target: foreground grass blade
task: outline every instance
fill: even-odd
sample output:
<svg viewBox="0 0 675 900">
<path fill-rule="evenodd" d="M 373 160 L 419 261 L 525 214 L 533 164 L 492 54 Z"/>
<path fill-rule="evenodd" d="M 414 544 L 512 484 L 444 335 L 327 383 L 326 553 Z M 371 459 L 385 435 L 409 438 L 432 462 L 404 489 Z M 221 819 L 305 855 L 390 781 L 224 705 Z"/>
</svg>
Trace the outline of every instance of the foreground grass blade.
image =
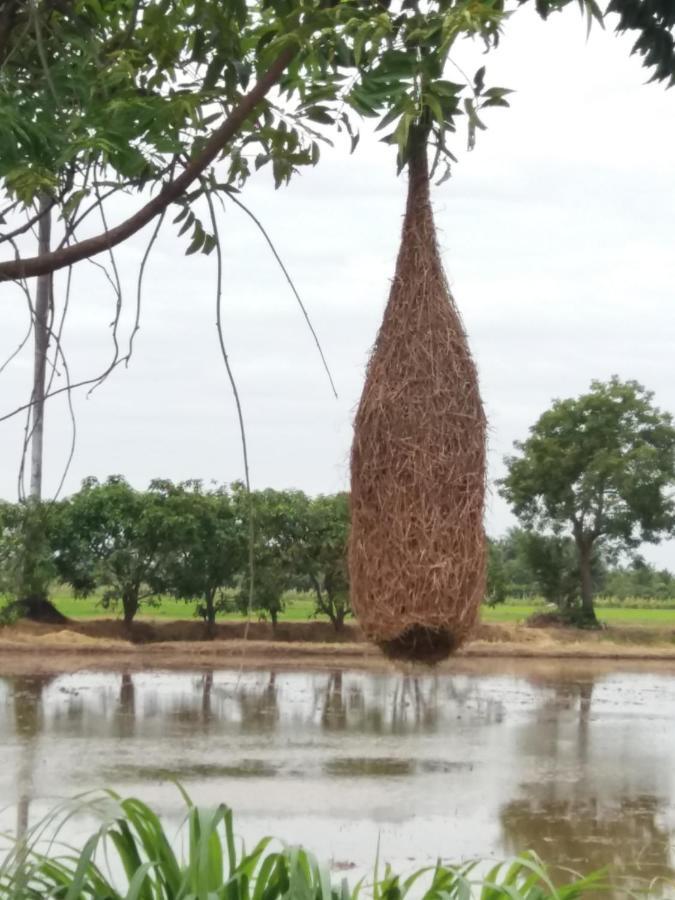
<svg viewBox="0 0 675 900">
<path fill-rule="evenodd" d="M 476 860 L 455 867 L 439 863 L 402 877 L 386 863 L 382 871 L 378 845 L 371 884 L 362 879 L 351 887 L 345 878 L 334 886 L 329 869 L 305 848 L 281 845 L 271 846 L 272 838 L 261 838 L 251 852 L 237 854 L 232 813 L 229 807 L 199 808 L 183 793 L 187 813 L 183 825 L 187 852 L 177 857 L 159 815 L 137 798 L 122 798 L 110 790 L 104 795 L 113 806 L 104 808 L 99 798 L 77 808 L 104 815 L 104 823 L 90 836 L 79 851 L 57 852 L 58 832 L 48 840 L 43 822 L 34 830 L 32 839 L 10 849 L 0 866 L 0 900 L 369 900 L 419 900 L 575 900 L 611 890 L 603 871 L 584 877 L 558 869 L 565 883 L 555 884 L 550 871 L 533 852 L 483 870 Z M 71 819 L 72 811 L 65 815 L 53 813 L 46 820 L 62 828 Z"/>
</svg>

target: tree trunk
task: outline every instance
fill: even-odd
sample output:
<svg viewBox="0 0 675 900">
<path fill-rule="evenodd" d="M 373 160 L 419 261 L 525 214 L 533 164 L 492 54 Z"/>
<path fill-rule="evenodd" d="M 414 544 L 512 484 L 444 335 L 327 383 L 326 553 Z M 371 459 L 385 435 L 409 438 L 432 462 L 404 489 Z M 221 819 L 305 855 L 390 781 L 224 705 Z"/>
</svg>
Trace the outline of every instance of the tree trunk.
<svg viewBox="0 0 675 900">
<path fill-rule="evenodd" d="M 327 590 L 327 595 L 326 612 L 336 632 L 340 632 L 342 629 L 344 621 L 344 612 L 340 606 L 335 601 L 334 596 L 330 590 Z"/>
<path fill-rule="evenodd" d="M 322 591 L 320 585 L 318 578 L 314 575 L 310 575 L 310 579 L 311 581 L 317 597 L 316 605 L 317 611 L 322 612 L 324 611 Z"/>
<path fill-rule="evenodd" d="M 30 492 L 31 508 L 25 511 L 31 518 L 24 530 L 23 582 L 20 588 L 16 608 L 22 617 L 46 621 L 65 621 L 47 600 L 47 586 L 37 577 L 45 541 L 45 526 L 38 509 L 42 496 L 44 414 L 47 356 L 49 342 L 49 321 L 52 298 L 52 275 L 39 276 L 36 291 L 34 317 L 34 356 L 30 440 Z M 38 252 L 40 256 L 49 252 L 51 237 L 51 214 L 47 195 L 41 194 L 39 204 L 41 215 L 38 225 Z"/>
<path fill-rule="evenodd" d="M 138 596 L 138 592 L 131 590 L 124 594 L 122 598 L 123 608 L 123 617 L 125 626 L 130 627 L 139 607 Z"/>
<path fill-rule="evenodd" d="M 215 596 L 215 591 L 205 593 L 206 628 L 206 633 L 208 638 L 211 639 L 215 636 L 215 629 L 216 613 L 214 600 Z"/>
<path fill-rule="evenodd" d="M 579 557 L 579 563 L 581 579 L 582 624 L 589 625 L 597 625 L 597 620 L 594 609 L 593 598 L 592 573 L 591 563 L 593 546 L 591 541 L 582 539 L 577 540 L 577 546 Z"/>
<path fill-rule="evenodd" d="M 56 609 L 43 593 L 36 593 L 27 595 L 7 605 L 2 612 L 11 619 L 13 615 L 23 618 L 27 618 L 33 621 L 42 622 L 50 624 L 65 624 L 70 620 Z"/>
<path fill-rule="evenodd" d="M 32 421 L 31 438 L 31 460 L 30 497 L 39 503 L 42 497 L 44 414 L 47 355 L 49 343 L 49 319 L 52 296 L 52 275 L 40 275 L 37 281 L 34 330 L 34 357 Z M 50 251 L 51 233 L 50 198 L 42 193 L 40 200 L 40 210 L 43 214 L 39 220 L 38 231 L 38 253 L 41 257 Z"/>
</svg>

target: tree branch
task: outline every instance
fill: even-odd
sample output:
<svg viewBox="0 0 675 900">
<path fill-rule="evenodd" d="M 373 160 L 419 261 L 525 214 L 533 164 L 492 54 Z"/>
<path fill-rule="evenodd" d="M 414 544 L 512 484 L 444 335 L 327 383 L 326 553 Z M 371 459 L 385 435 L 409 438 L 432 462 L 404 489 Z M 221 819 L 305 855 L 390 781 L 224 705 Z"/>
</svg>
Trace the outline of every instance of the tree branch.
<svg viewBox="0 0 675 900">
<path fill-rule="evenodd" d="M 17 260 L 10 260 L 0 263 L 0 282 L 22 278 L 30 278 L 49 273 L 111 249 L 136 233 L 181 196 L 215 159 L 278 80 L 299 50 L 298 44 L 289 44 L 263 74 L 250 92 L 243 96 L 239 103 L 221 125 L 210 136 L 200 152 L 196 154 L 180 174 L 165 184 L 160 193 L 129 218 L 109 231 L 41 256 Z"/>
<path fill-rule="evenodd" d="M 46 215 L 48 215 L 56 204 L 56 200 L 51 199 L 46 206 L 41 206 L 35 214 L 29 217 L 23 225 L 19 226 L 9 233 L 0 233 L 0 243 L 6 242 L 28 231 Z"/>
</svg>

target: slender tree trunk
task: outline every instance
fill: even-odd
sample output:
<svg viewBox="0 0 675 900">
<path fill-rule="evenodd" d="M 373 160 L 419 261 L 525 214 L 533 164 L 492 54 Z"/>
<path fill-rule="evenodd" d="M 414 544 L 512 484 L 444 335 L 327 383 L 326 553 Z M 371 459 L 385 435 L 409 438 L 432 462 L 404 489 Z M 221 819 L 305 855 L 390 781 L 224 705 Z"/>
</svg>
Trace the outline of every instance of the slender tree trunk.
<svg viewBox="0 0 675 900">
<path fill-rule="evenodd" d="M 214 600 L 215 592 L 210 591 L 205 594 L 205 602 L 206 618 L 207 624 L 211 627 L 215 625 L 216 615 Z"/>
<path fill-rule="evenodd" d="M 582 616 L 584 624 L 597 624 L 597 620 L 594 609 L 593 598 L 592 573 L 591 565 L 593 548 L 592 543 L 582 538 L 577 541 L 581 582 Z"/>
<path fill-rule="evenodd" d="M 123 617 L 125 626 L 130 627 L 137 612 L 139 607 L 138 596 L 138 591 L 131 590 L 123 594 L 122 598 L 123 610 Z"/>
<path fill-rule="evenodd" d="M 327 595 L 326 612 L 336 632 L 339 632 L 342 628 L 344 615 L 342 615 L 340 610 L 331 591 L 327 589 L 326 593 Z"/>
<path fill-rule="evenodd" d="M 310 575 L 310 579 L 311 581 L 317 597 L 316 605 L 318 612 L 323 612 L 323 598 L 321 589 L 319 581 L 317 577 L 313 575 Z"/>
<path fill-rule="evenodd" d="M 37 277 L 34 334 L 34 363 L 32 420 L 31 442 L 30 497 L 38 503 L 42 498 L 44 415 L 47 353 L 49 344 L 49 319 L 52 296 L 52 276 L 48 274 Z M 39 220 L 38 229 L 38 253 L 41 257 L 50 251 L 52 222 L 49 197 L 43 193 L 40 198 L 40 210 L 43 214 Z"/>
<path fill-rule="evenodd" d="M 52 275 L 41 275 L 37 281 L 34 315 L 34 355 L 30 442 L 30 481 L 29 498 L 35 508 L 25 511 L 31 518 L 24 530 L 24 545 L 23 584 L 19 589 L 18 605 L 22 616 L 34 619 L 47 621 L 51 619 L 64 620 L 47 599 L 48 586 L 38 576 L 40 561 L 46 539 L 45 526 L 38 508 L 42 498 L 44 427 L 44 415 L 47 357 L 49 342 L 49 322 L 52 299 Z M 41 194 L 39 202 L 40 218 L 38 224 L 38 254 L 42 256 L 50 251 L 51 235 L 51 222 L 50 200 L 46 194 Z"/>
<path fill-rule="evenodd" d="M 215 631 L 216 613 L 214 600 L 215 598 L 215 591 L 208 591 L 205 596 L 206 624 L 206 634 L 209 639 L 213 639 L 215 636 Z"/>
</svg>

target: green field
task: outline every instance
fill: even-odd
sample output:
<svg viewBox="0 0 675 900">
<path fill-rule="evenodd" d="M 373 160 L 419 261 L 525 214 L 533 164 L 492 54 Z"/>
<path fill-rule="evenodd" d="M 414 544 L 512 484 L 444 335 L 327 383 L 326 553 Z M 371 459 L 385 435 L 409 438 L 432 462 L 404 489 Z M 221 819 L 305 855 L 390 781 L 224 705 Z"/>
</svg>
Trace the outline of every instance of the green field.
<svg viewBox="0 0 675 900">
<path fill-rule="evenodd" d="M 610 625 L 646 625 L 666 627 L 670 626 L 675 627 L 675 609 L 650 608 L 610 607 L 596 607 L 596 613 L 599 620 Z M 508 604 L 492 608 L 482 607 L 482 619 L 488 622 L 517 623 L 523 621 L 536 610 L 543 608 L 529 605 L 512 605 Z"/>
<path fill-rule="evenodd" d="M 61 613 L 71 618 L 110 618 L 121 617 L 121 606 L 104 609 L 96 596 L 84 598 L 75 598 L 66 591 L 56 590 L 50 598 Z M 187 620 L 195 618 L 195 603 L 168 598 L 162 598 L 160 605 L 142 605 L 137 619 L 176 620 Z M 279 617 L 281 621 L 306 621 L 312 617 L 314 608 L 311 597 L 290 595 L 287 600 L 285 611 Z M 239 613 L 218 615 L 218 621 L 225 621 L 242 619 Z M 327 620 L 327 616 L 317 616 L 319 620 Z"/>
<path fill-rule="evenodd" d="M 612 625 L 648 625 L 666 627 L 675 627 L 675 609 L 616 607 L 599 607 L 597 611 L 598 619 Z M 66 590 L 55 591 L 52 598 L 58 609 L 65 615 L 72 618 L 116 617 L 120 615 L 120 609 L 103 609 L 96 597 L 82 599 L 74 598 Z M 164 597 L 159 606 L 143 606 L 138 619 L 174 620 L 194 618 L 194 604 Z M 482 619 L 487 622 L 518 624 L 542 606 L 530 605 L 520 605 L 508 603 L 493 608 L 483 607 Z M 289 594 L 287 598 L 285 611 L 279 617 L 281 621 L 305 621 L 312 618 L 327 621 L 325 616 L 314 616 L 313 602 L 310 595 Z M 221 621 L 241 619 L 237 613 L 218 616 Z"/>
</svg>

